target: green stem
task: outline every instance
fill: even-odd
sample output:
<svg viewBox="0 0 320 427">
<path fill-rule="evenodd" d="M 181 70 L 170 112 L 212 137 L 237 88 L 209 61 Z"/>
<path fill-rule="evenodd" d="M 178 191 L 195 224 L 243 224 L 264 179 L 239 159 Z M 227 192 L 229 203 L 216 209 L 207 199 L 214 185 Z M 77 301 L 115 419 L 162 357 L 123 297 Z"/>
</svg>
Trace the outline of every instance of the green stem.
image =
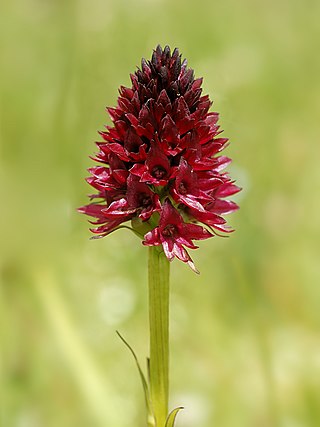
<svg viewBox="0 0 320 427">
<path fill-rule="evenodd" d="M 162 251 L 161 253 L 157 247 L 149 247 L 149 309 L 150 331 L 150 386 L 151 400 L 157 427 L 165 427 L 166 420 L 168 413 L 169 381 L 169 280 L 170 264 Z"/>
</svg>

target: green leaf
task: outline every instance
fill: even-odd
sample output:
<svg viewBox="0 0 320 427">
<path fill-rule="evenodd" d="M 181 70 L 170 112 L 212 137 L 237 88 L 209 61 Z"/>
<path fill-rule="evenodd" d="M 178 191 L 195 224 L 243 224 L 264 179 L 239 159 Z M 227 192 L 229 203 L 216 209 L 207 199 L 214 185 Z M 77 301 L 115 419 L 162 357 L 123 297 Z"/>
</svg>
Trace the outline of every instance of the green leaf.
<svg viewBox="0 0 320 427">
<path fill-rule="evenodd" d="M 116 333 L 132 354 L 135 360 L 138 369 L 142 384 L 144 392 L 145 399 L 147 410 L 147 415 L 148 427 L 154 427 L 155 425 L 154 416 L 151 402 L 149 388 L 143 372 L 141 368 L 137 357 L 133 349 L 117 330 Z"/>
<path fill-rule="evenodd" d="M 165 427 L 174 427 L 175 420 L 177 415 L 180 410 L 184 409 L 183 407 L 179 407 L 175 409 L 168 415 L 168 417 L 166 421 Z"/>
</svg>

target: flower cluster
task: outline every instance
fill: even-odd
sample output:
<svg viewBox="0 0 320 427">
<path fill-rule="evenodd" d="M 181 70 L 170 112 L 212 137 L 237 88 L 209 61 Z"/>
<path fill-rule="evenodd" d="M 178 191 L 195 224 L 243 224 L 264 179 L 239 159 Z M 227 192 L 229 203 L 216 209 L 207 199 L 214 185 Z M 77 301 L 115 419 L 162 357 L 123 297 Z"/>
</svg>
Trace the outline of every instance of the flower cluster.
<svg viewBox="0 0 320 427">
<path fill-rule="evenodd" d="M 131 75 L 132 88 L 121 87 L 117 107 L 107 109 L 113 124 L 100 134 L 104 142 L 97 142 L 99 152 L 93 159 L 102 165 L 88 169 L 91 175 L 86 181 L 99 192 L 91 197 L 92 203 L 79 209 L 83 213 L 95 218 L 91 231 L 98 237 L 103 237 L 118 228 L 123 223 L 131 219 L 135 231 L 144 229 L 143 244 L 149 246 L 162 245 L 166 256 L 170 261 L 175 257 L 195 268 L 185 247 L 195 249 L 194 240 L 206 239 L 215 235 L 215 231 L 231 232 L 223 216 L 236 210 L 239 206 L 225 198 L 236 193 L 240 190 L 223 170 L 231 161 L 228 157 L 217 155 L 226 147 L 228 139 L 220 136 L 221 132 L 218 122 L 218 112 L 208 112 L 212 104 L 208 95 L 202 96 L 202 78 L 195 79 L 193 70 L 187 67 L 186 59 L 182 62 L 178 49 L 171 52 L 168 46 L 163 49 L 158 45 L 150 61 L 142 59 L 141 68 Z"/>
</svg>

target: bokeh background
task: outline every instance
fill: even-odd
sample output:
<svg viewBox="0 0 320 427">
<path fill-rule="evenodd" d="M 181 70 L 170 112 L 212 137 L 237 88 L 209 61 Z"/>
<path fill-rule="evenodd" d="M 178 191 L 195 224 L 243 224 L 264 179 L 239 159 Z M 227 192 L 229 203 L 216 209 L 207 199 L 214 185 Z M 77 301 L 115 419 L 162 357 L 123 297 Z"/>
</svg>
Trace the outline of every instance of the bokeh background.
<svg viewBox="0 0 320 427">
<path fill-rule="evenodd" d="M 129 73 L 135 70 L 142 56 L 149 58 L 157 43 L 178 47 L 198 76 L 204 76 L 204 90 L 214 101 L 214 110 L 221 112 L 221 124 L 232 143 L 226 153 L 234 159 L 230 172 L 244 189 L 237 199 L 242 209 L 229 219 L 236 231 L 229 239 L 217 238 L 202 243 L 193 256 L 201 274 L 198 278 L 181 262 L 172 263 L 171 320 L 171 405 L 185 405 L 176 427 L 305 427 L 320 426 L 320 270 L 319 266 L 320 210 L 319 124 L 320 110 L 320 2 L 315 0 L 225 1 L 199 0 L 195 2 L 178 0 L 6 1 L 1 4 L 0 46 L 1 230 L 1 298 L 0 302 L 1 362 L 0 424 L 4 427 L 133 427 L 146 425 L 142 390 L 132 357 L 114 333 L 119 330 L 136 350 L 143 366 L 148 352 L 148 326 L 146 250 L 130 232 L 122 230 L 105 239 L 90 241 L 86 218 L 76 213 L 76 208 L 86 202 L 90 188 L 84 181 L 98 131 L 109 121 L 104 108 L 115 104 L 119 85 L 129 85 Z"/>
</svg>

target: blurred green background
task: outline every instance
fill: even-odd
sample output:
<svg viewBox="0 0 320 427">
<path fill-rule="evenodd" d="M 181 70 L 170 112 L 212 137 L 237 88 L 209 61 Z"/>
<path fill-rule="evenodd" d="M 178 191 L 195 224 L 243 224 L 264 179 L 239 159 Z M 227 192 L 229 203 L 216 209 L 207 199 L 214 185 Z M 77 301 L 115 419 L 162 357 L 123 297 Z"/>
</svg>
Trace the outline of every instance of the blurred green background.
<svg viewBox="0 0 320 427">
<path fill-rule="evenodd" d="M 129 83 L 129 75 L 143 56 L 149 58 L 157 43 L 179 48 L 197 74 L 204 77 L 204 90 L 214 101 L 214 110 L 221 112 L 221 124 L 232 143 L 226 153 L 234 159 L 230 172 L 244 189 L 237 199 L 242 208 L 229 219 L 237 231 L 228 239 L 218 238 L 200 243 L 200 249 L 192 254 L 201 275 L 197 277 L 179 261 L 172 264 L 171 343 L 171 405 L 186 405 L 176 427 L 301 427 L 320 426 L 320 271 L 319 267 L 320 209 L 319 125 L 320 109 L 320 2 L 309 0 L 236 1 L 124 0 L 69 1 L 7 1 L 1 4 L 0 47 L 1 228 L 0 371 L 1 378 L 0 423 L 2 427 L 132 427 L 145 425 L 142 390 L 133 360 L 116 335 L 117 328 L 135 348 L 143 365 L 148 352 L 148 318 L 146 270 L 146 250 L 132 234 L 122 230 L 102 240 L 90 241 L 86 218 L 76 213 L 76 208 L 87 202 L 88 185 L 84 181 L 98 131 L 108 120 L 104 107 L 116 104 L 118 86 Z"/>
</svg>

